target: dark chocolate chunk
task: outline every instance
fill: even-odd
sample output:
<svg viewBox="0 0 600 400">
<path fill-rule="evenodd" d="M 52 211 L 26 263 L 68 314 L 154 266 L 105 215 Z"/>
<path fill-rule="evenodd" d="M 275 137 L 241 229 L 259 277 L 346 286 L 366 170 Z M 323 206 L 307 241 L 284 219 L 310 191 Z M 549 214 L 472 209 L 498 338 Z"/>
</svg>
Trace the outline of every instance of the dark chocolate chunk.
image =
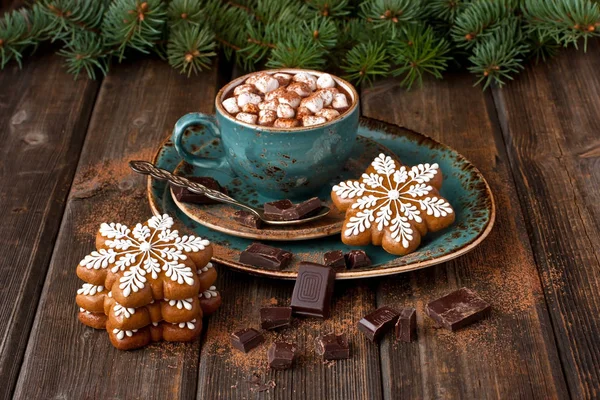
<svg viewBox="0 0 600 400">
<path fill-rule="evenodd" d="M 324 253 L 324 264 L 335 269 L 339 268 L 342 269 L 346 267 L 346 263 L 344 253 L 340 250 L 335 250 Z"/>
<path fill-rule="evenodd" d="M 323 206 L 319 198 L 314 197 L 298 204 L 294 204 L 288 199 L 265 203 L 263 207 L 265 216 L 266 217 L 271 220 L 282 221 L 288 221 L 301 219 L 306 217 L 318 210 Z"/>
<path fill-rule="evenodd" d="M 205 196 L 205 195 L 192 192 L 185 188 L 172 185 L 171 188 L 176 199 L 180 202 L 199 204 L 217 204 L 218 202 Z M 221 186 L 218 181 L 210 177 L 187 177 L 187 179 L 193 182 L 199 183 L 208 188 L 214 190 L 227 194 L 229 193 L 226 188 Z"/>
<path fill-rule="evenodd" d="M 292 312 L 292 307 L 265 307 L 260 309 L 261 323 L 261 328 L 268 330 L 286 326 L 289 326 L 291 322 Z"/>
<path fill-rule="evenodd" d="M 258 229 L 262 228 L 262 221 L 257 216 L 250 212 L 242 210 L 239 210 L 234 213 L 234 220 L 242 225 L 253 228 Z"/>
<path fill-rule="evenodd" d="M 331 300 L 333 293 L 335 278 L 335 272 L 332 268 L 319 264 L 307 262 L 301 262 L 299 266 L 298 273 L 292 296 L 291 305 L 292 309 L 295 314 L 324 318 L 328 318 L 330 313 Z"/>
<path fill-rule="evenodd" d="M 413 308 L 406 308 L 401 310 L 397 322 L 395 326 L 395 335 L 397 341 L 409 342 L 413 341 L 416 337 L 416 310 Z"/>
<path fill-rule="evenodd" d="M 346 264 L 349 269 L 365 267 L 370 266 L 372 263 L 370 259 L 367 255 L 364 250 L 352 250 L 346 254 Z"/>
<path fill-rule="evenodd" d="M 437 325 L 453 331 L 459 329 L 475 322 L 489 315 L 491 310 L 491 306 L 474 292 L 464 287 L 458 290 L 427 304 L 426 311 L 427 315 L 433 319 Z"/>
<path fill-rule="evenodd" d="M 322 356 L 324 360 L 334 360 L 350 358 L 350 348 L 348 340 L 345 334 L 336 335 L 334 334 L 327 334 L 318 338 L 316 345 L 316 353 Z"/>
<path fill-rule="evenodd" d="M 281 370 L 289 369 L 292 366 L 296 350 L 296 348 L 291 344 L 283 342 L 274 342 L 269 348 L 267 353 L 269 366 L 274 369 Z"/>
<path fill-rule="evenodd" d="M 386 330 L 396 322 L 400 313 L 396 310 L 387 306 L 383 306 L 362 318 L 358 324 L 358 328 L 369 340 L 374 341 L 378 339 L 383 333 Z"/>
<path fill-rule="evenodd" d="M 294 204 L 288 199 L 281 200 L 272 202 L 268 202 L 263 205 L 264 214 L 266 218 L 270 220 L 279 221 L 283 221 L 288 219 L 285 214 L 286 211 L 294 207 Z"/>
<path fill-rule="evenodd" d="M 289 252 L 284 250 L 259 243 L 254 243 L 241 253 L 239 260 L 242 263 L 271 270 L 280 270 L 287 267 L 293 255 Z"/>
<path fill-rule="evenodd" d="M 255 348 L 259 345 L 264 342 L 264 336 L 260 332 L 255 329 L 251 328 L 246 328 L 231 334 L 231 343 L 234 348 L 243 352 L 246 353 Z"/>
</svg>

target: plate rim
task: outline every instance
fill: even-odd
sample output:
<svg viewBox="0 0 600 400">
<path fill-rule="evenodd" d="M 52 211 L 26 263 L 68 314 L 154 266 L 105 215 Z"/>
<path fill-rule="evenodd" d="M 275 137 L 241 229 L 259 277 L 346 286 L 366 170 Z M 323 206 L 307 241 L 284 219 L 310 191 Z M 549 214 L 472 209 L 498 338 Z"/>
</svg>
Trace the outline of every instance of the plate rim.
<svg viewBox="0 0 600 400">
<path fill-rule="evenodd" d="M 383 264 L 378 265 L 376 269 L 370 269 L 355 271 L 349 270 L 336 272 L 336 280 L 341 280 L 378 277 L 392 275 L 416 270 L 443 263 L 459 257 L 471 251 L 476 247 L 489 235 L 495 223 L 496 215 L 496 208 L 494 195 L 488 182 L 476 166 L 460 153 L 450 146 L 443 144 L 428 136 L 398 125 L 372 118 L 360 116 L 358 124 L 368 126 L 374 124 L 383 125 L 392 129 L 400 129 L 411 135 L 430 141 L 433 145 L 441 146 L 450 150 L 456 154 L 460 160 L 466 161 L 472 167 L 474 172 L 484 184 L 486 192 L 490 202 L 490 216 L 484 229 L 469 242 L 451 253 L 426 260 L 403 265 L 394 266 L 393 263 L 401 257 L 396 258 Z M 212 255 L 212 261 L 225 265 L 233 269 L 253 275 L 279 279 L 292 280 L 296 279 L 297 273 L 293 271 L 277 271 L 263 270 Z M 154 201 L 152 194 L 152 176 L 147 176 L 146 195 L 153 215 L 161 215 L 160 209 Z M 152 163 L 156 165 L 159 154 L 171 138 L 171 134 L 163 140 L 152 158 Z"/>
</svg>

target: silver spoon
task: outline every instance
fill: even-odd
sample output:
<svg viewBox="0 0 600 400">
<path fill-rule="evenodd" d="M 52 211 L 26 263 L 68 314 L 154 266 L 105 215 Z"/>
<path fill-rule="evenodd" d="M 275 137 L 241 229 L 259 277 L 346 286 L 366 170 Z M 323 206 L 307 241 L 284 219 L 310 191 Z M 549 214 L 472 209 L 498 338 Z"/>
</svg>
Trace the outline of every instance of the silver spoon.
<svg viewBox="0 0 600 400">
<path fill-rule="evenodd" d="M 220 192 L 208 188 L 199 183 L 193 182 L 184 177 L 175 175 L 168 171 L 154 166 L 152 163 L 144 161 L 130 161 L 129 164 L 132 170 L 140 174 L 149 175 L 156 179 L 167 181 L 176 186 L 185 188 L 195 193 L 202 194 L 216 201 L 232 205 L 250 212 L 267 224 L 276 225 L 294 225 L 301 224 L 321 218 L 327 215 L 330 211 L 329 207 L 323 206 L 317 214 L 302 219 L 286 221 L 271 220 L 265 217 L 263 210 L 240 202 Z"/>
</svg>

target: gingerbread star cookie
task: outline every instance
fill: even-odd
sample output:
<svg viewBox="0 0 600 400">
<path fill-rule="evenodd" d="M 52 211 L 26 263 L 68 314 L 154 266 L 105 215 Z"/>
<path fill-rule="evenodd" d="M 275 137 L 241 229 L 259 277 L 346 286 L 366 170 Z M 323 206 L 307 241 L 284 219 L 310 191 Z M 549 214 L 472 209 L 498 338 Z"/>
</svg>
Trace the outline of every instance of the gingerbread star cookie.
<svg viewBox="0 0 600 400">
<path fill-rule="evenodd" d="M 388 155 L 380 154 L 372 163 L 360 179 L 341 182 L 333 187 L 331 197 L 337 208 L 346 213 L 341 235 L 343 243 L 356 246 L 362 246 L 370 244 L 381 246 L 388 252 L 395 255 L 405 255 L 413 251 L 420 245 L 422 237 L 428 232 L 435 232 L 447 227 L 454 222 L 455 214 L 450 204 L 438 192 L 442 184 L 442 175 L 437 164 L 421 164 L 411 167 L 405 167 Z"/>
<path fill-rule="evenodd" d="M 96 237 L 96 250 L 85 257 L 77 267 L 77 275 L 86 282 L 77 292 L 76 301 L 79 307 L 79 318 L 82 323 L 97 329 L 106 329 L 114 346 L 126 350 L 142 347 L 153 341 L 189 341 L 199 336 L 202 330 L 202 316 L 216 311 L 222 301 L 214 285 L 217 274 L 210 260 L 212 256 L 212 246 L 208 240 L 190 235 L 180 236 L 177 230 L 171 230 L 173 219 L 166 215 L 152 217 L 144 224 L 139 223 L 132 229 L 119 223 L 102 223 Z"/>
</svg>

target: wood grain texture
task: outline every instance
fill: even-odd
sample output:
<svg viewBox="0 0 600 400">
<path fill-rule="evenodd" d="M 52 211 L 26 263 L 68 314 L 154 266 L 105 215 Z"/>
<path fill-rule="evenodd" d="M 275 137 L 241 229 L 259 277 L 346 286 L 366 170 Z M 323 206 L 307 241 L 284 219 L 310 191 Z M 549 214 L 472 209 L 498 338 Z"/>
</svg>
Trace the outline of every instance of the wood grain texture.
<svg viewBox="0 0 600 400">
<path fill-rule="evenodd" d="M 266 342 L 258 348 L 246 355 L 231 348 L 229 338 L 231 333 L 246 327 L 260 328 L 259 307 L 273 305 L 289 305 L 294 283 L 249 276 L 225 270 L 226 266 L 220 268 L 219 288 L 224 299 L 221 309 L 211 317 L 203 349 L 199 372 L 198 399 L 380 399 L 382 396 L 378 346 L 367 342 L 357 330 L 356 325 L 362 316 L 374 308 L 375 301 L 373 289 L 365 282 L 337 282 L 330 318 L 324 321 L 314 318 L 294 318 L 292 326 L 281 330 L 265 332 Z M 345 333 L 349 337 L 352 355 L 350 359 L 324 363 L 315 353 L 315 343 L 320 334 Z M 283 341 L 295 344 L 298 349 L 298 356 L 293 368 L 286 371 L 271 371 L 267 364 L 266 350 L 275 341 Z M 273 381 L 276 386 L 263 392 L 257 392 L 253 379 L 263 384 Z"/>
<path fill-rule="evenodd" d="M 544 289 L 571 395 L 577 399 L 598 398 L 600 393 L 600 244 L 600 102 L 597 97 L 600 92 L 600 41 L 591 41 L 587 54 L 570 49 L 547 65 L 540 65 L 527 70 L 503 91 L 494 91 L 494 97 L 498 110 L 507 150 L 525 215 L 535 257 L 540 269 Z"/>
<path fill-rule="evenodd" d="M 418 272 L 400 275 L 382 281 L 377 293 L 377 305 L 415 306 L 418 314 L 418 341 L 413 343 L 392 343 L 389 337 L 381 345 L 385 399 L 423 398 L 466 398 L 489 399 L 520 398 L 568 398 L 546 306 L 528 240 L 515 190 L 490 96 L 472 87 L 472 76 L 460 74 L 446 77 L 444 81 L 427 82 L 425 88 L 406 92 L 393 80 L 383 81 L 362 92 L 362 106 L 365 115 L 392 122 L 432 137 L 453 147 L 475 164 L 487 179 L 495 196 L 497 215 L 495 227 L 489 237 L 474 251 L 448 263 Z M 425 303 L 463 286 L 474 289 L 494 306 L 491 319 L 454 333 L 434 328 L 432 322 L 424 313 Z"/>
<path fill-rule="evenodd" d="M 216 64 L 214 70 L 189 79 L 179 74 L 165 63 L 158 60 L 145 60 L 115 66 L 103 82 L 93 114 L 46 281 L 15 393 L 15 398 L 162 398 L 194 398 L 199 352 L 199 341 L 189 344 L 159 344 L 140 351 L 122 352 L 113 348 L 106 333 L 89 328 L 76 321 L 75 293 L 82 283 L 75 274 L 75 267 L 81 259 L 93 249 L 95 233 L 100 223 L 108 220 L 130 224 L 143 221 L 151 216 L 145 194 L 146 180 L 130 171 L 126 163 L 133 158 L 150 159 L 159 143 L 168 136 L 176 120 L 183 114 L 193 111 L 212 112 L 217 83 Z M 68 101 L 63 107 L 72 106 Z"/>
<path fill-rule="evenodd" d="M 21 71 L 14 62 L 0 73 L 0 171 L 0 218 L 3 233 L 0 237 L 0 343 L 0 381 L 5 390 L 0 390 L 0 397 L 10 396 L 18 374 L 56 237 L 62 218 L 65 203 L 85 136 L 86 129 L 99 83 L 84 80 L 76 81 L 62 67 L 62 60 L 55 56 L 41 54 L 32 58 Z"/>
</svg>

